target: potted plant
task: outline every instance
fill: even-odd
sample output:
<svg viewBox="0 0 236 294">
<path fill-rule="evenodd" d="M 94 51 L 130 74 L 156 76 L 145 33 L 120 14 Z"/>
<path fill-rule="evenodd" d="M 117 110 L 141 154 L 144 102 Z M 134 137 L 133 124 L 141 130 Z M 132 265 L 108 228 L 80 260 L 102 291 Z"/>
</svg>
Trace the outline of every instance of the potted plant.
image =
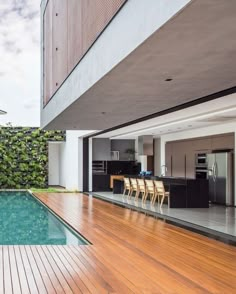
<svg viewBox="0 0 236 294">
<path fill-rule="evenodd" d="M 128 150 L 127 148 L 125 152 L 128 156 L 128 160 L 132 161 L 133 159 L 134 161 L 135 150 L 131 148 L 128 148 Z"/>
</svg>

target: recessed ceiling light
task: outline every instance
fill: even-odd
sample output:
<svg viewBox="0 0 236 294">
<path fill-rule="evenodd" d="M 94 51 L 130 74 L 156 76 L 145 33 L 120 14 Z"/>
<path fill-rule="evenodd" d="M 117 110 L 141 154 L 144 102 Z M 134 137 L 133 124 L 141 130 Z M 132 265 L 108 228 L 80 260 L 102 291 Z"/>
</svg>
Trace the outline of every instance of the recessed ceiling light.
<svg viewBox="0 0 236 294">
<path fill-rule="evenodd" d="M 168 79 L 165 79 L 165 81 L 172 81 L 174 79 L 170 78 L 166 78 Z"/>
</svg>

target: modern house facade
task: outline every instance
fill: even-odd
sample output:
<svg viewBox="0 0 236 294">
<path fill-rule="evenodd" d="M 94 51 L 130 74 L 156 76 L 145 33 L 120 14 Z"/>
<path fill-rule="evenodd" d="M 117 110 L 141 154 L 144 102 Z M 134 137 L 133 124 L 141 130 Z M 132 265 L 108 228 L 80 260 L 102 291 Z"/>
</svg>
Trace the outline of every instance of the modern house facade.
<svg viewBox="0 0 236 294">
<path fill-rule="evenodd" d="M 98 0 L 94 1 L 76 0 L 43 0 L 41 4 L 41 49 L 42 53 L 41 84 L 41 126 L 47 129 L 59 129 L 84 131 L 75 133 L 75 140 L 79 141 L 77 153 L 83 155 L 70 163 L 76 164 L 80 183 L 78 189 L 82 191 L 94 190 L 96 162 L 112 161 L 117 154 L 121 157 L 114 160 L 140 162 L 141 170 L 152 169 L 154 175 L 164 174 L 171 177 L 195 178 L 198 174 L 197 161 L 201 154 L 229 151 L 234 155 L 236 124 L 236 89 L 235 85 L 236 75 L 235 65 L 236 29 L 234 23 L 236 8 L 236 1 L 188 0 L 176 0 L 172 1 L 156 0 L 141 1 L 135 0 Z M 138 144 L 139 138 L 145 136 L 153 136 L 153 155 L 147 155 L 139 152 Z M 134 149 L 134 159 L 126 158 L 128 149 Z M 234 173 L 230 179 L 235 183 L 236 167 L 234 156 Z M 232 206 L 236 203 L 235 191 L 233 193 Z M 120 145 L 125 144 L 125 149 Z"/>
</svg>

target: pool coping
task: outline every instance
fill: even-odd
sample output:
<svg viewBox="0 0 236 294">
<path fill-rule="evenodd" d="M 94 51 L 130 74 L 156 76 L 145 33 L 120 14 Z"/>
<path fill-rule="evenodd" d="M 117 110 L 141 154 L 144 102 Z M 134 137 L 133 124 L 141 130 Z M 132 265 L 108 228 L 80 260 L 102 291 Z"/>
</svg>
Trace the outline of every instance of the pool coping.
<svg viewBox="0 0 236 294">
<path fill-rule="evenodd" d="M 95 193 L 84 192 L 85 195 L 90 196 L 115 205 L 124 208 L 128 208 L 145 214 L 146 215 L 151 216 L 164 221 L 167 223 L 171 224 L 190 231 L 221 242 L 230 245 L 236 246 L 236 237 L 232 235 L 231 235 L 211 229 L 192 223 L 166 215 L 146 209 L 139 207 L 126 203 L 121 202 L 117 200 L 108 198 L 98 194 L 97 192 Z"/>
</svg>

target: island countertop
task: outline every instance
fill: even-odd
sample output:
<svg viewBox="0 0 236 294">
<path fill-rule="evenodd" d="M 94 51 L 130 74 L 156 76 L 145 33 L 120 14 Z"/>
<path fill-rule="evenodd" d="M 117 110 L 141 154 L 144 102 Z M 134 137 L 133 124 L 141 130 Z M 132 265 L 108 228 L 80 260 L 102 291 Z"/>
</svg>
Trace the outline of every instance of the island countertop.
<svg viewBox="0 0 236 294">
<path fill-rule="evenodd" d="M 140 176 L 134 175 L 136 176 L 127 176 L 130 177 L 141 178 L 154 180 L 158 180 L 163 181 L 166 190 L 170 192 L 170 208 L 209 208 L 209 185 L 208 180 L 202 179 L 183 178 L 173 177 L 144 176 Z"/>
</svg>

